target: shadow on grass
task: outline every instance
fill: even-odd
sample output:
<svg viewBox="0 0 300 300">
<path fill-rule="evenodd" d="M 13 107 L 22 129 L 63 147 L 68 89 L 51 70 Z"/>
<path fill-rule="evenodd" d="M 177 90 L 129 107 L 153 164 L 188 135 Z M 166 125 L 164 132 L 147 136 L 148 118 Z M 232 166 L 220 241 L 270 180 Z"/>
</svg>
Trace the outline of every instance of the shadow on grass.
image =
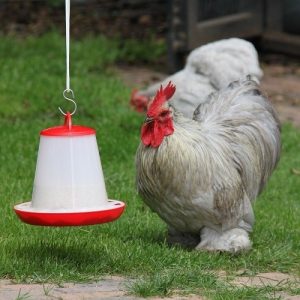
<svg viewBox="0 0 300 300">
<path fill-rule="evenodd" d="M 63 244 L 44 241 L 39 243 L 34 243 L 30 245 L 20 245 L 20 247 L 16 249 L 16 253 L 21 260 L 25 261 L 33 266 L 42 266 L 50 262 L 59 265 L 65 265 L 75 266 L 78 268 L 84 267 L 88 265 L 92 265 L 97 259 L 101 259 L 101 257 L 105 257 L 106 260 L 110 255 L 109 251 L 103 246 L 100 252 L 99 249 L 91 248 L 87 249 L 87 247 L 79 243 L 79 245 Z"/>
<path fill-rule="evenodd" d="M 39 281 L 39 278 L 57 278 L 61 277 L 68 280 L 84 280 L 93 278 L 105 274 L 130 272 L 130 270 L 138 269 L 150 259 L 157 252 L 164 252 L 167 246 L 165 241 L 163 232 L 157 232 L 153 234 L 146 229 L 129 232 L 120 226 L 111 226 L 105 225 L 105 228 L 87 227 L 85 234 L 82 229 L 73 228 L 68 232 L 63 235 L 61 231 L 53 232 L 43 231 L 49 235 L 48 239 L 44 237 L 40 240 L 35 240 L 33 236 L 27 240 L 20 240 L 14 250 L 8 248 L 9 256 L 14 256 L 18 258 L 15 262 L 15 266 L 7 267 L 13 275 L 21 280 L 31 278 L 35 281 Z M 18 272 L 19 276 L 14 272 Z M 153 253 L 153 248 L 156 249 Z"/>
</svg>

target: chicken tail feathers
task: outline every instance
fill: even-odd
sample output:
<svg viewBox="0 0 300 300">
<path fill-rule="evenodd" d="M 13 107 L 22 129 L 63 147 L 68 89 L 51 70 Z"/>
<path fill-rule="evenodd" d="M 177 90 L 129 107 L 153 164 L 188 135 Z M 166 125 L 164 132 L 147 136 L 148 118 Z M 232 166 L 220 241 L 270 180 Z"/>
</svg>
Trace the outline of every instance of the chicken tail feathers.
<svg viewBox="0 0 300 300">
<path fill-rule="evenodd" d="M 266 97 L 261 91 L 255 78 L 250 75 L 248 75 L 241 79 L 230 83 L 227 88 L 223 88 L 218 92 L 211 93 L 203 103 L 199 104 L 197 108 L 195 109 L 193 119 L 199 122 L 205 121 L 207 119 L 211 120 L 213 117 L 219 121 L 228 118 L 235 118 L 248 112 L 251 114 L 258 109 L 259 111 L 271 114 L 280 130 L 280 122 L 278 116 L 273 107 Z M 255 114 L 252 115 L 255 119 Z"/>
<path fill-rule="evenodd" d="M 272 172 L 276 166 L 280 156 L 280 124 L 278 116 L 276 112 L 266 96 L 262 94 L 257 83 L 248 76 L 241 80 L 232 82 L 228 87 L 210 95 L 206 102 L 199 105 L 194 113 L 194 120 L 200 123 L 203 133 L 207 135 L 213 141 L 217 141 L 224 140 L 230 146 L 236 167 L 239 171 L 248 195 L 251 200 L 257 196 L 264 186 Z"/>
</svg>

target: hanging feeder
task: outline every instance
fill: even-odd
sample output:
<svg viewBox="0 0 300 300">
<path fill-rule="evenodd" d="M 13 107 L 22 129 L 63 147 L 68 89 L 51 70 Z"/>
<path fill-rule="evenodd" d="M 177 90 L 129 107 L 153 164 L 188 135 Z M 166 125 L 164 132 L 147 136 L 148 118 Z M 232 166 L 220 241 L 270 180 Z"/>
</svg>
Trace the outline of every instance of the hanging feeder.
<svg viewBox="0 0 300 300">
<path fill-rule="evenodd" d="M 112 200 L 108 200 L 105 186 L 101 163 L 96 140 L 95 130 L 91 128 L 76 125 L 72 125 L 71 114 L 67 112 L 64 125 L 50 128 L 41 131 L 40 136 L 40 142 L 35 177 L 32 197 L 32 201 L 14 206 L 15 211 L 21 220 L 32 225 L 63 226 L 69 226 L 90 225 L 113 221 L 121 215 L 125 206 L 123 202 Z"/>
<path fill-rule="evenodd" d="M 41 131 L 39 148 L 34 183 L 32 197 L 32 201 L 23 203 L 15 206 L 14 209 L 19 218 L 24 222 L 32 225 L 55 226 L 72 226 L 91 225 L 104 223 L 116 220 L 123 213 L 125 206 L 123 202 L 115 200 L 108 200 L 96 138 L 96 131 L 92 128 L 76 125 L 72 125 L 72 115 L 76 112 L 77 106 L 74 100 L 74 93 L 70 88 L 69 65 L 69 22 L 70 0 L 66 0 L 66 50 L 67 66 L 66 89 L 63 94 L 65 99 L 72 102 L 75 106 L 73 113 L 64 113 L 60 107 L 59 109 L 65 117 L 64 125 L 49 128 Z"/>
</svg>

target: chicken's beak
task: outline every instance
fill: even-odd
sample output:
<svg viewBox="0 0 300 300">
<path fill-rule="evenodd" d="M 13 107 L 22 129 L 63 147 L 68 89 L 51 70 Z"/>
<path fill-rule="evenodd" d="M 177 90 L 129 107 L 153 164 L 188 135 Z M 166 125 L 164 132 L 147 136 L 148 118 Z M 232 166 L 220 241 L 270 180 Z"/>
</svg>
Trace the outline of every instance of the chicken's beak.
<svg viewBox="0 0 300 300">
<path fill-rule="evenodd" d="M 154 119 L 154 118 L 147 116 L 144 122 L 146 124 L 151 123 Z"/>
</svg>

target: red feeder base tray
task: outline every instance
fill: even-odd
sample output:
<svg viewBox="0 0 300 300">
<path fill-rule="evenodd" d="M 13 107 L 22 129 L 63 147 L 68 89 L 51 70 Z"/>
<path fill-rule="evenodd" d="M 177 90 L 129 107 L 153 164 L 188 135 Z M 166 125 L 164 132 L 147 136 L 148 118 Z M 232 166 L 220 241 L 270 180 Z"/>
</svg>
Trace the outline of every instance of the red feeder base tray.
<svg viewBox="0 0 300 300">
<path fill-rule="evenodd" d="M 98 210 L 88 211 L 63 211 L 59 212 L 49 211 L 38 211 L 31 207 L 31 202 L 23 203 L 15 206 L 14 209 L 19 218 L 24 222 L 28 224 L 34 225 L 45 226 L 56 226 L 60 227 L 65 226 L 79 226 L 100 224 L 114 221 L 120 217 L 124 210 L 125 206 L 124 202 L 113 200 L 108 200 L 109 203 L 107 207 L 102 207 Z"/>
</svg>

